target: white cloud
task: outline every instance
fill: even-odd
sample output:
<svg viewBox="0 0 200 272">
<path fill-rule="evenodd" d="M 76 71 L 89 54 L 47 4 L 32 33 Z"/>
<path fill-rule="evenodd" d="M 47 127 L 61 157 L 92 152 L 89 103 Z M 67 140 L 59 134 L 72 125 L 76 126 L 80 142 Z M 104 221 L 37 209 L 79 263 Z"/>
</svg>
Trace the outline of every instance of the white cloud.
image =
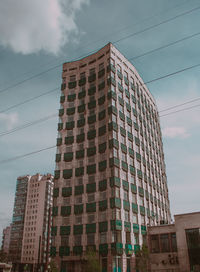
<svg viewBox="0 0 200 272">
<path fill-rule="evenodd" d="M 8 129 L 12 129 L 18 122 L 18 115 L 17 113 L 13 113 L 9 114 L 1 113 L 0 116 L 0 123 L 1 123 Z"/>
<path fill-rule="evenodd" d="M 173 138 L 188 138 L 190 135 L 186 130 L 184 127 L 164 127 L 166 128 L 162 129 L 162 134 L 164 137 Z"/>
<path fill-rule="evenodd" d="M 12 0 L 0 0 L 0 44 L 11 49 L 15 52 L 25 54 L 35 53 L 44 50 L 53 54 L 57 54 L 64 44 L 66 44 L 71 38 L 72 34 L 78 34 L 78 29 L 75 20 L 75 14 L 81 8 L 82 4 L 88 4 L 90 0 L 33 0 L 22 0 L 18 1 Z"/>
</svg>

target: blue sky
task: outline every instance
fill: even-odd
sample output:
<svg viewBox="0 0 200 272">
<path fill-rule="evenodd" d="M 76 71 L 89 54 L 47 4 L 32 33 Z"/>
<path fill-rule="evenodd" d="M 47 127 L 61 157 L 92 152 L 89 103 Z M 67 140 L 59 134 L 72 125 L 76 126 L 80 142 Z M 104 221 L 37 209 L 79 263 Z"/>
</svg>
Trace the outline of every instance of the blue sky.
<svg viewBox="0 0 200 272">
<path fill-rule="evenodd" d="M 76 59 L 100 48 L 110 41 L 129 59 L 199 32 L 200 18 L 199 0 L 143 0 L 139 1 L 133 0 L 101 0 L 62 0 L 26 1 L 2 0 L 0 4 L 0 161 L 47 147 L 55 145 L 57 133 L 57 117 L 5 136 L 1 136 L 1 133 L 21 125 L 58 112 L 60 91 L 56 91 L 6 112 L 1 112 L 11 106 L 60 86 L 61 82 L 61 66 L 21 84 L 17 83 L 64 62 Z M 200 155 L 199 144 L 200 132 L 199 127 L 200 123 L 199 112 L 200 107 L 161 117 L 161 123 L 172 214 L 199 211 L 199 175 Z M 132 62 L 145 82 L 184 68 L 200 63 L 200 34 L 192 38 L 136 59 Z M 0 231 L 11 221 L 16 181 L 19 175 L 54 172 L 55 148 L 21 159 L 0 164 L 1 177 L 0 204 Z M 148 84 L 149 89 L 156 99 L 159 111 L 164 109 L 200 97 L 200 67 Z M 195 9 L 189 13 L 145 31 L 140 32 L 147 28 L 186 12 Z M 140 33 L 116 43 L 120 39 L 136 32 Z M 199 104 L 197 101 L 174 110 Z M 163 115 L 171 111 L 159 113 Z"/>
</svg>

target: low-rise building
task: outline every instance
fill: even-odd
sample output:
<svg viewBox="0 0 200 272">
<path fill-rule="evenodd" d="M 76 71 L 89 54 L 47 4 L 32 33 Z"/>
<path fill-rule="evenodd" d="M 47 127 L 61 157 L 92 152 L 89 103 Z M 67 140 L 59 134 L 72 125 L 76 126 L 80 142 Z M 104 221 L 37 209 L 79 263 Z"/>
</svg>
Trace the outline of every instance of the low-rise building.
<svg viewBox="0 0 200 272">
<path fill-rule="evenodd" d="M 148 227 L 148 239 L 150 254 L 150 271 L 153 272 L 199 272 L 200 270 L 200 212 L 196 212 L 192 213 L 175 215 L 175 219 L 174 224 L 154 226 Z"/>
<path fill-rule="evenodd" d="M 7 226 L 7 227 L 3 229 L 3 233 L 2 244 L 2 251 L 7 254 L 9 253 L 10 236 L 11 230 L 11 226 Z"/>
</svg>

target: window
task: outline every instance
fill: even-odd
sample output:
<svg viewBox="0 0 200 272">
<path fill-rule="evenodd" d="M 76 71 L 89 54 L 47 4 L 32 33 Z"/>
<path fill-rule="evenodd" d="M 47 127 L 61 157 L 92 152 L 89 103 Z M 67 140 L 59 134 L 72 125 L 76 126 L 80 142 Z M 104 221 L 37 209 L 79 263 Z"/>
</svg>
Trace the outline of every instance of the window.
<svg viewBox="0 0 200 272">
<path fill-rule="evenodd" d="M 136 234 L 135 232 L 134 236 L 135 244 L 139 244 L 139 234 Z"/>
<path fill-rule="evenodd" d="M 94 245 L 95 243 L 95 234 L 87 234 L 87 244 L 90 245 Z"/>
<path fill-rule="evenodd" d="M 177 233 L 172 233 L 170 234 L 171 238 L 171 242 L 172 252 L 176 252 L 177 250 L 176 234 Z"/>
<path fill-rule="evenodd" d="M 99 64 L 99 71 L 100 71 L 104 69 L 104 63 L 100 63 L 102 64 Z"/>
<path fill-rule="evenodd" d="M 144 225 L 145 225 L 145 216 L 141 215 L 141 224 Z"/>
<path fill-rule="evenodd" d="M 129 211 L 125 211 L 124 216 L 125 214 L 125 221 L 130 221 Z"/>
<path fill-rule="evenodd" d="M 63 205 L 71 204 L 70 203 L 70 197 L 64 197 L 63 200 Z"/>
<path fill-rule="evenodd" d="M 80 178 L 76 180 L 76 185 L 82 185 L 83 183 L 83 178 Z"/>
<path fill-rule="evenodd" d="M 121 243 L 122 241 L 122 236 L 121 231 L 113 231 L 112 234 L 112 242 Z"/>
<path fill-rule="evenodd" d="M 62 217 L 62 224 L 65 225 L 70 225 L 70 217 Z"/>
<path fill-rule="evenodd" d="M 126 153 L 123 153 L 122 151 L 122 161 L 127 162 L 127 158 Z"/>
<path fill-rule="evenodd" d="M 82 216 L 76 216 L 75 219 L 75 224 L 82 224 Z"/>
<path fill-rule="evenodd" d="M 128 201 L 129 197 L 129 195 L 127 191 L 124 191 L 124 200 Z"/>
<path fill-rule="evenodd" d="M 133 223 L 138 224 L 138 217 L 137 213 L 132 213 L 132 219 Z"/>
<path fill-rule="evenodd" d="M 99 221 L 106 221 L 107 220 L 107 216 L 106 212 L 100 212 L 99 215 Z"/>
<path fill-rule="evenodd" d="M 133 203 L 137 204 L 137 194 L 132 194 L 132 199 Z"/>
<path fill-rule="evenodd" d="M 114 157 L 117 157 L 118 159 L 118 150 L 115 148 L 113 148 L 113 153 Z"/>
<path fill-rule="evenodd" d="M 94 175 L 90 175 L 89 177 L 88 175 L 88 183 L 92 183 L 95 182 L 95 176 Z"/>
<path fill-rule="evenodd" d="M 82 236 L 80 235 L 74 235 L 74 244 L 77 246 L 81 245 L 82 243 L 81 244 L 82 240 Z"/>
<path fill-rule="evenodd" d="M 116 123 L 117 123 L 117 117 L 114 115 L 112 115 L 112 121 Z"/>
<path fill-rule="evenodd" d="M 169 236 L 168 234 L 161 234 L 160 237 L 161 251 L 164 252 L 168 252 L 170 251 Z"/>
<path fill-rule="evenodd" d="M 91 68 L 89 71 L 89 73 L 90 75 L 95 74 L 95 68 Z"/>
<path fill-rule="evenodd" d="M 102 232 L 101 234 L 100 232 L 100 243 L 103 244 L 107 242 L 107 233 L 106 232 Z"/>
<path fill-rule="evenodd" d="M 121 135 L 121 143 L 126 144 L 125 139 L 125 137 Z"/>
<path fill-rule="evenodd" d="M 151 252 L 154 253 L 159 253 L 160 249 L 159 248 L 159 239 L 158 235 L 152 235 L 150 236 L 151 246 Z"/>
<path fill-rule="evenodd" d="M 130 232 L 126 232 L 126 244 L 131 244 L 131 233 Z"/>
<path fill-rule="evenodd" d="M 88 223 L 92 223 L 95 222 L 95 214 L 88 214 L 88 221 L 87 219 Z"/>
<path fill-rule="evenodd" d="M 77 204 L 81 204 L 82 202 L 82 196 L 78 196 L 76 197 L 75 198 L 75 203 Z"/>
<path fill-rule="evenodd" d="M 92 202 L 95 201 L 95 194 L 89 194 L 88 197 L 88 202 Z"/>
<path fill-rule="evenodd" d="M 71 75 L 70 77 L 70 81 L 76 81 L 76 75 Z"/>
<path fill-rule="evenodd" d="M 100 200 L 105 200 L 107 196 L 106 195 L 106 191 L 104 192 L 100 192 Z"/>
<path fill-rule="evenodd" d="M 81 72 L 83 73 L 80 73 L 80 78 L 82 78 L 80 79 L 85 78 L 85 72 Z"/>
</svg>

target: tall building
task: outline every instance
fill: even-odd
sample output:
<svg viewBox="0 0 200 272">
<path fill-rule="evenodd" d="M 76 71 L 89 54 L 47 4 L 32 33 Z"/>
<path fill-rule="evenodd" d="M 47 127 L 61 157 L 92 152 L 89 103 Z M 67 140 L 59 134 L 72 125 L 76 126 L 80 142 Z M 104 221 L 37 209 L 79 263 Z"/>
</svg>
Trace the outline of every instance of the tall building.
<svg viewBox="0 0 200 272">
<path fill-rule="evenodd" d="M 77 61 L 64 63 L 62 77 L 57 144 L 56 164 L 54 188 L 53 225 L 52 229 L 53 245 L 50 250 L 52 255 L 62 271 L 83 271 L 84 263 L 87 258 L 87 250 L 93 248 L 99 255 L 103 271 L 129 271 L 134 265 L 134 254 L 146 240 L 146 225 L 154 225 L 170 221 L 170 211 L 162 141 L 158 113 L 154 99 L 134 67 L 113 45 L 109 43 L 96 53 Z"/>
<path fill-rule="evenodd" d="M 10 236 L 11 232 L 11 226 L 7 226 L 7 227 L 3 229 L 2 244 L 2 251 L 7 254 L 9 253 Z"/>
<path fill-rule="evenodd" d="M 53 195 L 53 177 L 51 174 L 43 175 L 37 174 L 33 176 L 25 176 L 17 178 L 17 185 L 16 190 L 12 224 L 11 233 L 10 251 L 11 259 L 14 264 L 15 271 L 23 271 L 23 269 L 29 267 L 30 271 L 33 271 L 40 266 L 45 267 L 48 262 L 48 256 L 50 241 L 50 235 L 49 230 L 51 223 L 52 193 Z"/>
</svg>

